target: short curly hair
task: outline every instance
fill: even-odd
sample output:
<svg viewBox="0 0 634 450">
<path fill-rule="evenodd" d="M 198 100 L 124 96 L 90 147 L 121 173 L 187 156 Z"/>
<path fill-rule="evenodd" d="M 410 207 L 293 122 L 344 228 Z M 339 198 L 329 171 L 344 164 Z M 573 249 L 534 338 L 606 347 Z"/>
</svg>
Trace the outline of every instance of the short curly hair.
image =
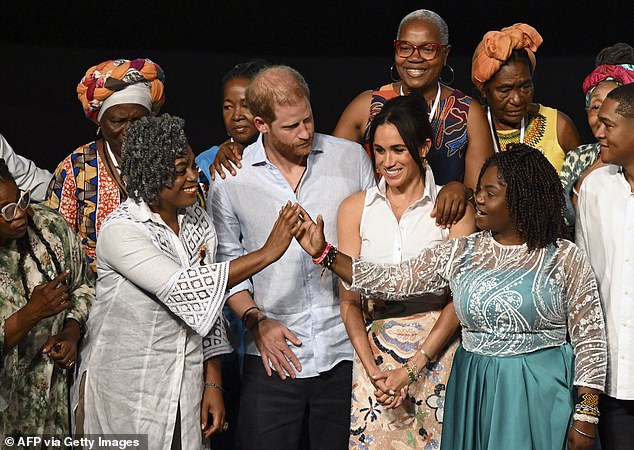
<svg viewBox="0 0 634 450">
<path fill-rule="evenodd" d="M 129 197 L 136 201 L 142 200 L 149 204 L 154 204 L 159 198 L 161 188 L 171 186 L 175 177 L 175 160 L 187 156 L 186 147 L 187 141 L 184 130 L 185 121 L 181 118 L 167 114 L 163 114 L 157 117 L 149 116 L 144 117 L 130 125 L 124 136 L 122 147 L 122 174 L 125 180 Z"/>
<path fill-rule="evenodd" d="M 539 150 L 524 144 L 508 144 L 507 151 L 496 153 L 487 160 L 483 166 L 478 181 L 477 191 L 480 191 L 481 178 L 488 167 L 494 166 L 498 168 L 500 178 L 506 185 L 506 202 L 510 215 L 517 230 L 526 241 L 529 250 L 543 248 L 556 243 L 556 239 L 572 237 L 564 221 L 565 203 L 562 186 L 556 171 L 550 162 Z"/>
</svg>

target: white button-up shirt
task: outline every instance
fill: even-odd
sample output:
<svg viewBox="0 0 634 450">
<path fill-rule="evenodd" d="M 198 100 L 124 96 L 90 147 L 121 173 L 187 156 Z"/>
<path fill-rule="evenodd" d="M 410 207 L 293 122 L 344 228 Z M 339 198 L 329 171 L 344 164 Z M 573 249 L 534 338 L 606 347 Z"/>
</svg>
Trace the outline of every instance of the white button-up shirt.
<svg viewBox="0 0 634 450">
<path fill-rule="evenodd" d="M 242 166 L 235 177 L 218 178 L 211 184 L 207 206 L 218 234 L 218 260 L 229 260 L 258 249 L 264 244 L 278 215 L 280 207 L 288 201 L 299 202 L 314 219 L 321 213 L 325 222 L 325 236 L 328 241 L 336 243 L 337 210 L 342 200 L 351 194 L 373 187 L 375 183 L 370 161 L 362 147 L 354 142 L 316 133 L 311 152 L 308 156 L 306 171 L 295 194 L 281 173 L 267 158 L 261 137 L 244 151 Z M 342 360 L 352 360 L 353 350 L 341 319 L 336 276 L 327 271 L 321 276 L 322 268 L 313 262 L 294 239 L 288 250 L 278 261 L 232 289 L 230 295 L 242 290 L 251 291 L 256 305 L 270 317 L 287 326 L 302 342 L 301 347 L 291 347 L 302 366 L 302 371 L 296 375 L 301 378 L 312 377 L 329 370 Z M 259 355 L 258 350 L 249 332 L 245 338 L 247 355 Z"/>
<path fill-rule="evenodd" d="M 585 179 L 579 194 L 576 231 L 576 242 L 586 253 L 596 276 L 605 314 L 608 342 L 608 366 L 606 392 L 609 396 L 626 400 L 634 400 L 634 306 L 634 195 L 619 166 L 609 165 L 594 171 Z"/>
</svg>

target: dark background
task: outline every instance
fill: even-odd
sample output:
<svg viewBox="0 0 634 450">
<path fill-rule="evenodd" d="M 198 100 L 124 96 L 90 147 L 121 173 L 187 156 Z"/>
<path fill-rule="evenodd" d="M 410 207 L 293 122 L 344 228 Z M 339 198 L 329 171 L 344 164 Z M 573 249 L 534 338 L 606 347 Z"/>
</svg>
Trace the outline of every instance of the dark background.
<svg viewBox="0 0 634 450">
<path fill-rule="evenodd" d="M 305 76 L 311 88 L 317 131 L 330 133 L 348 102 L 361 91 L 387 84 L 393 56 L 392 43 L 401 17 L 415 9 L 426 8 L 437 11 L 448 23 L 452 48 L 449 60 L 456 74 L 453 86 L 471 94 L 470 63 L 473 50 L 485 32 L 520 22 L 530 23 L 545 39 L 538 51 L 535 78 L 535 100 L 564 111 L 575 121 L 585 143 L 593 140 L 586 121 L 581 83 L 594 66 L 594 56 L 602 48 L 620 41 L 632 43 L 632 2 L 606 1 L 589 3 L 573 2 L 401 1 L 370 2 L 350 1 L 179 1 L 78 2 L 41 0 L 37 2 L 4 0 L 0 2 L 0 130 L 17 152 L 50 170 L 75 148 L 94 139 L 96 127 L 84 116 L 74 90 L 87 68 L 108 59 L 147 57 L 160 64 L 166 73 L 166 102 L 162 110 L 186 118 L 188 136 L 196 153 L 226 139 L 220 115 L 222 75 L 235 64 L 256 57 L 293 66 Z"/>
</svg>

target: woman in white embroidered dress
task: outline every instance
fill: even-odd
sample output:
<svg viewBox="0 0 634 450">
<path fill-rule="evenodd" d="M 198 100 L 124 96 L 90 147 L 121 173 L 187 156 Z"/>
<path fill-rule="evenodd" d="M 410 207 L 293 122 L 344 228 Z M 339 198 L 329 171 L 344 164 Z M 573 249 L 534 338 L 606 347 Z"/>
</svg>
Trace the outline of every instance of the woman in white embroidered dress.
<svg viewBox="0 0 634 450">
<path fill-rule="evenodd" d="M 396 407 L 397 399 L 382 405 L 374 396 L 375 389 L 385 388 L 383 383 L 372 378 L 383 370 L 400 367 L 423 347 L 441 313 L 451 300 L 446 289 L 402 302 L 386 302 L 360 296 L 340 287 L 341 315 L 354 348 L 351 424 L 349 447 L 353 449 L 392 448 L 399 445 L 439 446 L 445 390 L 458 340 L 456 339 L 438 353 L 434 363 L 421 368 L 421 379 L 409 388 L 406 401 Z M 399 263 L 418 255 L 422 249 L 431 247 L 453 237 L 465 236 L 475 231 L 473 208 L 469 207 L 464 217 L 449 230 L 437 226 L 431 215 L 440 186 L 436 186 L 434 174 L 424 158 L 431 147 L 432 130 L 427 115 L 427 106 L 422 95 L 414 92 L 406 96 L 398 96 L 387 101 L 370 125 L 369 138 L 374 164 L 381 178 L 377 187 L 351 195 L 340 205 L 337 223 L 340 249 L 347 254 L 372 262 Z"/>
<path fill-rule="evenodd" d="M 185 137 L 183 119 L 166 115 L 158 117 L 144 117 L 129 127 L 125 135 L 123 146 L 123 174 L 126 180 L 129 197 L 104 221 L 97 247 L 97 298 L 90 315 L 74 401 L 77 434 L 129 434 L 146 435 L 150 449 L 201 449 L 203 438 L 224 428 L 224 418 L 218 360 L 211 357 L 230 350 L 221 313 L 226 289 L 254 274 L 279 258 L 290 244 L 292 227 L 298 223 L 298 206 L 284 205 L 269 238 L 261 249 L 230 262 L 215 263 L 216 237 L 211 220 L 203 209 L 196 205 L 198 171 L 192 150 Z"/>
<path fill-rule="evenodd" d="M 488 160 L 481 173 L 476 198 L 476 224 L 484 231 L 442 243 L 399 265 L 381 265 L 354 260 L 326 245 L 322 234 L 323 220 L 318 216 L 317 223 L 307 220 L 297 236 L 303 247 L 318 260 L 327 248 L 324 265 L 335 271 L 353 290 L 387 300 L 397 300 L 450 286 L 454 297 L 455 312 L 462 326 L 462 344 L 456 352 L 447 389 L 441 449 L 593 449 L 599 410 L 591 402 L 604 387 L 606 364 L 606 342 L 602 310 L 593 273 L 585 257 L 573 243 L 565 239 L 564 200 L 556 172 L 540 152 L 522 144 L 516 144 L 506 152 L 498 153 Z M 379 401 L 387 401 L 412 379 L 411 366 L 382 374 L 378 379 L 384 380 L 389 390 L 377 393 Z M 417 353 L 409 362 L 421 368 L 429 359 Z M 579 400 L 574 404 L 575 386 Z M 428 348 L 429 354 L 434 354 L 437 348 Z"/>
</svg>

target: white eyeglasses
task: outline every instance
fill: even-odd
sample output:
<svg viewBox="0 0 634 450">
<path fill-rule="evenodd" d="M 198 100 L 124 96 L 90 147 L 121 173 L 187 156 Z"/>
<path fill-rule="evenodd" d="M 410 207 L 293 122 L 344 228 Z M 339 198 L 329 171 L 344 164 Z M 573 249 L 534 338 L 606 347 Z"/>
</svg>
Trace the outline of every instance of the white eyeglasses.
<svg viewBox="0 0 634 450">
<path fill-rule="evenodd" d="M 4 219 L 5 221 L 9 222 L 15 219 L 15 217 L 19 207 L 23 211 L 27 209 L 30 203 L 31 195 L 30 190 L 25 190 L 21 195 L 19 199 L 16 203 L 11 203 L 6 205 L 1 209 L 0 214 Z"/>
</svg>

